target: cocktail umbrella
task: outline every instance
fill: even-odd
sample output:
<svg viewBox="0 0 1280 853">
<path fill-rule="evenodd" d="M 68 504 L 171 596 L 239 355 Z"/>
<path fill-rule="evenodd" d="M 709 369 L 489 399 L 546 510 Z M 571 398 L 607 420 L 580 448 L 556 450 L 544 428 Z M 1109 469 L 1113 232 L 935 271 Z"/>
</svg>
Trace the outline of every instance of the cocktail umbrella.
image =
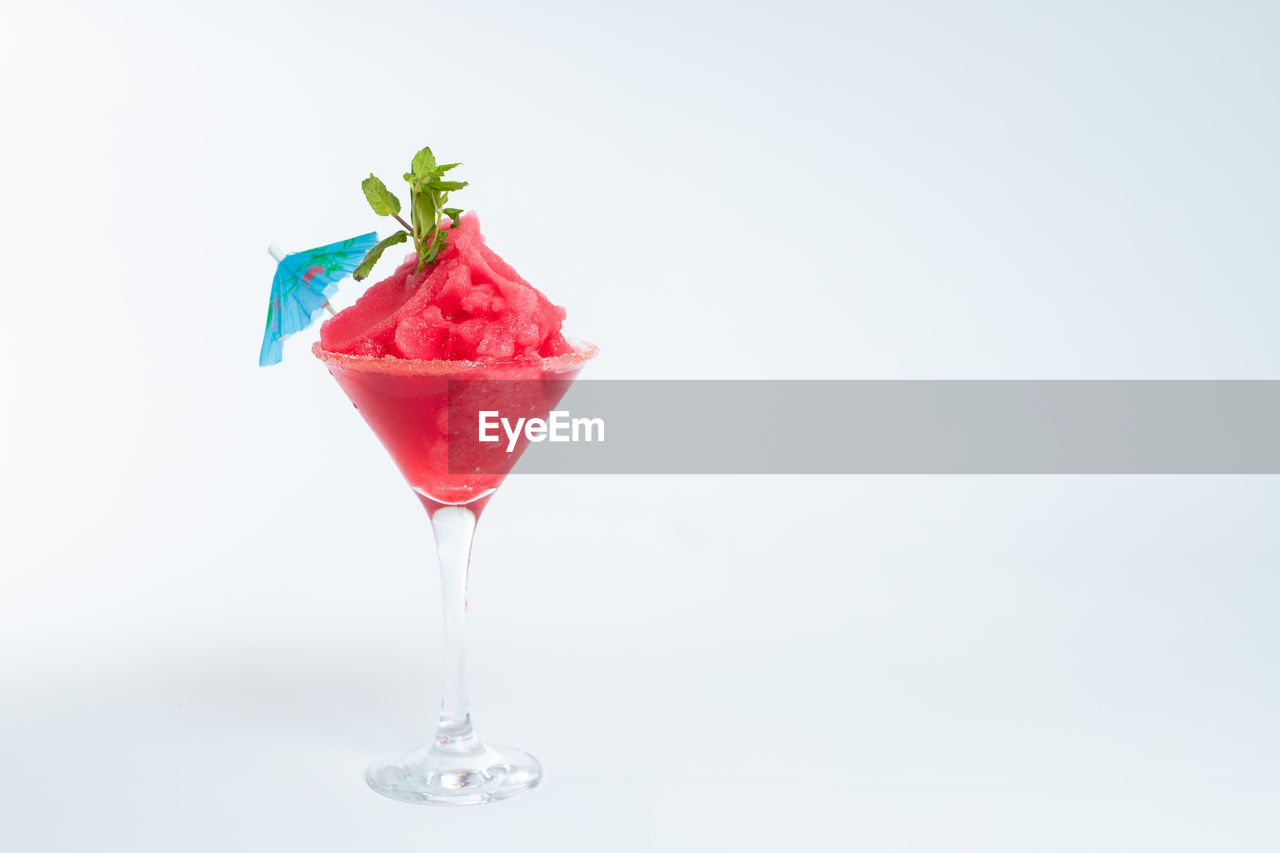
<svg viewBox="0 0 1280 853">
<path fill-rule="evenodd" d="M 377 242 L 377 233 L 369 233 L 347 240 L 288 255 L 273 244 L 267 250 L 278 263 L 272 285 L 271 296 L 260 357 L 260 367 L 281 362 L 283 338 L 309 326 L 321 310 L 334 311 L 327 300 L 337 292 L 337 283 L 356 269 L 367 253 Z"/>
</svg>

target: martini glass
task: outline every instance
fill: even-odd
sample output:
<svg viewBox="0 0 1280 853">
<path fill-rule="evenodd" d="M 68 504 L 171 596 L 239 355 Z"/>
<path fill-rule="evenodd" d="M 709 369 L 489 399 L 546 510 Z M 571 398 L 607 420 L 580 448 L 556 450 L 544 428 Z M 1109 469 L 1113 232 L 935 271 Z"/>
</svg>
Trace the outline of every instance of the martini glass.
<svg viewBox="0 0 1280 853">
<path fill-rule="evenodd" d="M 316 343 L 313 349 L 385 447 L 426 509 L 433 529 L 442 582 L 445 681 L 434 741 L 407 754 L 371 765 L 365 777 L 372 789 L 397 800 L 419 803 L 469 805 L 504 799 L 534 788 L 542 777 L 538 759 L 516 748 L 488 745 L 479 739 L 472 724 L 463 677 L 463 633 L 466 610 L 466 584 L 471 546 L 478 516 L 528 444 L 524 438 L 508 454 L 505 439 L 494 446 L 475 443 L 476 413 L 483 409 L 545 419 L 586 362 L 598 353 L 595 346 L 572 340 L 573 352 L 539 361 L 489 364 L 462 361 L 395 359 L 329 353 Z"/>
</svg>

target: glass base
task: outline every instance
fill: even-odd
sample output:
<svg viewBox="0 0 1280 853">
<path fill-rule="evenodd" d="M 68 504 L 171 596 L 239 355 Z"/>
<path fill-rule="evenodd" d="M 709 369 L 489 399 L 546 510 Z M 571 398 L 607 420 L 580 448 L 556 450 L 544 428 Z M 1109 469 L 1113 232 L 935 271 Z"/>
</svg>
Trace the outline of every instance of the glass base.
<svg viewBox="0 0 1280 853">
<path fill-rule="evenodd" d="M 505 799 L 532 789 L 540 782 L 542 775 L 541 765 L 536 758 L 516 748 L 481 744 L 469 750 L 457 752 L 443 750 L 435 745 L 421 748 L 399 758 L 372 764 L 365 775 L 371 789 L 388 797 L 405 802 L 446 805 L 474 805 Z"/>
</svg>

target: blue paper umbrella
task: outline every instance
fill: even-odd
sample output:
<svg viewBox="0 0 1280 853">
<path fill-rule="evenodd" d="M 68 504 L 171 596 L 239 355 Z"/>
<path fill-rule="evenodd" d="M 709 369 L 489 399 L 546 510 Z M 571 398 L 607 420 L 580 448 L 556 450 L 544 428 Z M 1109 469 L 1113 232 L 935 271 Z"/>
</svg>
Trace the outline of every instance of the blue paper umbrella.
<svg viewBox="0 0 1280 853">
<path fill-rule="evenodd" d="M 348 240 L 288 255 L 273 245 L 267 250 L 278 263 L 272 286 L 271 296 L 260 357 L 260 367 L 281 362 L 283 341 L 285 337 L 308 327 L 323 309 L 333 312 L 327 300 L 336 293 L 338 282 L 356 269 L 367 253 L 377 242 L 377 233 L 369 233 Z"/>
</svg>

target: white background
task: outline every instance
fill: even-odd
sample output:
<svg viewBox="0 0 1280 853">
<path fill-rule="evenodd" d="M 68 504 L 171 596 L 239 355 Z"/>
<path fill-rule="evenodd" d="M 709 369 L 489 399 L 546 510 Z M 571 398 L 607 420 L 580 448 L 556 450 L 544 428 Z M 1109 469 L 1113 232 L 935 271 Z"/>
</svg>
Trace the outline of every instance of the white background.
<svg viewBox="0 0 1280 853">
<path fill-rule="evenodd" d="M 511 478 L 484 517 L 472 565 L 470 683 L 480 733 L 540 755 L 547 781 L 526 799 L 457 812 L 396 804 L 366 790 L 361 771 L 371 757 L 427 738 L 438 694 L 438 602 L 425 515 L 299 334 L 277 368 L 256 367 L 275 241 L 293 251 L 381 227 L 358 191 L 371 169 L 391 182 L 425 143 L 473 183 L 457 200 L 479 213 L 491 244 L 568 312 L 567 331 L 602 345 L 592 378 L 1280 378 L 1278 15 L 1268 4 L 449 3 L 129 3 L 16 4 L 3 13 L 0 223 L 8 269 L 0 309 L 4 385 L 0 616 L 0 849 L 153 851 L 445 849 L 647 850 L 1274 850 L 1280 847 L 1280 703 L 1276 478 Z"/>
</svg>

